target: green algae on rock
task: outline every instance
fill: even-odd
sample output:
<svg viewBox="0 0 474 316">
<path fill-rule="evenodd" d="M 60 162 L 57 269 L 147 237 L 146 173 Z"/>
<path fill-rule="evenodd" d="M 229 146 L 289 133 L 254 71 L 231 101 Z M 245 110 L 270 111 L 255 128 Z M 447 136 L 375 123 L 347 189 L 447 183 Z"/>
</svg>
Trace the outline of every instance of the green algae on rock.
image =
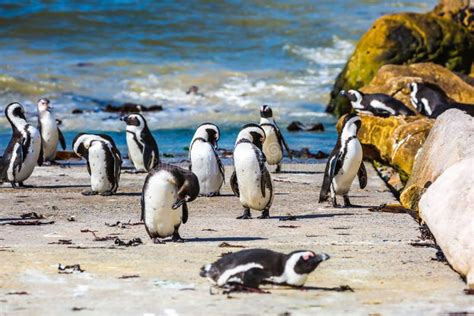
<svg viewBox="0 0 474 316">
<path fill-rule="evenodd" d="M 361 38 L 354 52 L 337 78 L 331 93 L 331 100 L 326 110 L 339 116 L 350 111 L 350 106 L 347 100 L 339 96 L 339 92 L 344 89 L 357 89 L 369 83 L 381 66 L 388 64 L 411 64 L 421 62 L 431 62 L 442 65 L 451 70 L 463 73 L 469 74 L 473 60 L 474 44 L 474 36 L 465 25 L 454 19 L 448 14 L 443 15 L 434 11 L 425 14 L 405 13 L 385 15 L 376 21 L 373 25 Z"/>
</svg>

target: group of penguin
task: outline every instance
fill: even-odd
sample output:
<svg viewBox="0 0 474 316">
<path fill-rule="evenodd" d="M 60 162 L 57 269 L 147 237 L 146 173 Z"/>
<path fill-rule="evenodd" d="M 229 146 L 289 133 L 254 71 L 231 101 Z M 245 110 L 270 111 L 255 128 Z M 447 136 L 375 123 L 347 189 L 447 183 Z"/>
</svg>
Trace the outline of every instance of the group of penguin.
<svg viewBox="0 0 474 316">
<path fill-rule="evenodd" d="M 220 134 L 219 128 L 214 123 L 204 123 L 196 129 L 189 148 L 189 170 L 160 161 L 158 146 L 141 114 L 135 113 L 122 118 L 126 125 L 126 138 L 129 155 L 137 173 L 147 173 L 141 195 L 141 219 L 149 236 L 156 243 L 163 243 L 165 238 L 170 237 L 172 241 L 183 242 L 178 230 L 180 225 L 186 223 L 188 218 L 188 204 L 200 196 L 218 196 L 225 181 L 225 170 L 217 151 Z M 260 110 L 260 124 L 247 124 L 242 127 L 237 137 L 233 153 L 234 170 L 230 178 L 231 189 L 239 198 L 244 211 L 237 219 L 252 219 L 251 210 L 261 211 L 261 219 L 269 218 L 274 195 L 273 181 L 267 165 L 276 165 L 276 172 L 280 172 L 284 149 L 291 158 L 291 152 L 273 117 L 272 109 L 265 104 Z M 329 259 L 329 255 L 316 253 L 306 250 L 284 254 L 264 249 L 250 249 L 229 254 L 215 262 L 202 267 L 200 274 L 219 286 L 240 285 L 250 288 L 257 288 L 263 282 L 302 286 L 311 272 L 322 262 Z M 25 186 L 24 182 L 32 173 L 35 165 L 54 160 L 58 143 L 65 149 L 66 144 L 52 112 L 52 106 L 46 98 L 38 101 L 38 129 L 27 122 L 24 109 L 19 103 L 10 103 L 5 110 L 5 114 L 11 125 L 13 134 L 1 160 L 0 171 L 0 182 L 10 182 L 12 187 Z M 361 189 L 367 186 L 367 173 L 364 166 L 362 147 L 357 137 L 362 123 L 358 115 L 353 113 L 345 116 L 337 142 L 327 161 L 319 198 L 320 203 L 330 198 L 333 206 L 338 207 L 336 196 L 342 196 L 346 207 L 351 206 L 348 194 L 352 183 L 357 175 Z M 74 138 L 72 146 L 75 153 L 85 159 L 91 182 L 91 190 L 82 193 L 86 195 L 111 195 L 117 191 L 121 173 L 122 157 L 112 138 L 108 135 L 80 133 Z M 459 108 L 473 115 L 471 107 L 451 101 L 443 91 L 431 84 L 410 83 L 412 103 L 421 114 L 435 118 L 448 108 Z M 383 94 L 364 94 L 356 89 L 340 92 L 350 100 L 353 107 L 357 112 L 381 116 L 417 114 L 398 100 Z"/>
<path fill-rule="evenodd" d="M 461 110 L 474 117 L 474 106 L 470 104 L 466 104 L 457 102 L 448 97 L 446 93 L 438 86 L 434 84 L 426 82 L 411 82 L 408 86 L 410 90 L 410 101 L 418 113 L 424 116 L 435 119 L 447 110 L 453 108 Z M 410 116 L 416 115 L 417 113 L 398 100 L 388 95 L 380 93 L 366 94 L 358 90 L 352 89 L 347 91 L 343 90 L 339 93 L 349 100 L 354 110 L 359 113 L 364 113 L 384 117 L 401 115 Z"/>
</svg>

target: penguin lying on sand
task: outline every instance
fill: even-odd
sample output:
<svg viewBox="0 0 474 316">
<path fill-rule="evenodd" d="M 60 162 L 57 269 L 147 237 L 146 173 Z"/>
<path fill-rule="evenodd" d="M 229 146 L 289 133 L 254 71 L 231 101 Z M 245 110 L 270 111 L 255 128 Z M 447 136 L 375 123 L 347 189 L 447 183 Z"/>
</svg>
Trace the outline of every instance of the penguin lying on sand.
<svg viewBox="0 0 474 316">
<path fill-rule="evenodd" d="M 408 116 L 417 115 L 414 111 L 409 108 L 402 102 L 388 95 L 380 93 L 374 94 L 365 94 L 360 91 L 352 89 L 347 91 L 343 90 L 339 93 L 350 101 L 353 108 L 359 113 L 370 113 L 374 115 L 383 117 L 403 115 Z"/>
<path fill-rule="evenodd" d="M 128 148 L 129 156 L 137 172 L 147 172 L 160 162 L 158 146 L 153 136 L 148 128 L 145 118 L 140 114 L 131 114 L 121 119 L 127 123 L 126 132 L 126 139 Z"/>
<path fill-rule="evenodd" d="M 259 285 L 263 283 L 269 283 L 287 285 L 299 287 L 303 286 L 307 279 L 308 275 L 316 269 L 320 263 L 331 258 L 325 253 L 317 254 L 312 251 L 306 250 L 295 251 L 288 254 L 280 253 L 265 249 L 248 249 L 225 255 L 214 263 L 203 266 L 200 272 L 200 276 L 208 278 L 211 282 L 221 287 L 227 286 L 240 285 L 249 288 L 258 289 Z"/>
<path fill-rule="evenodd" d="M 38 130 L 33 126 L 27 122 L 24 109 L 22 105 L 16 102 L 8 104 L 5 110 L 5 115 L 10 123 L 12 130 L 12 136 L 8 145 L 1 159 L 0 172 L 0 183 L 6 182 L 10 182 L 13 188 L 17 188 L 17 182 L 20 187 L 26 187 L 23 182 L 30 177 L 34 169 L 37 164 L 41 166 L 43 162 L 43 157 L 41 141 L 41 136 Z"/>
<path fill-rule="evenodd" d="M 235 195 L 239 197 L 244 210 L 243 214 L 236 219 L 251 219 L 251 214 L 250 209 L 262 211 L 262 215 L 258 218 L 262 219 L 269 218 L 269 212 L 273 199 L 273 186 L 270 174 L 266 166 L 266 158 L 262 151 L 262 145 L 265 140 L 265 132 L 261 127 L 255 124 L 246 124 L 241 130 L 237 137 L 233 154 L 234 164 L 234 171 L 230 179 L 231 187 Z"/>
<path fill-rule="evenodd" d="M 159 164 L 148 172 L 142 191 L 141 202 L 141 218 L 144 222 L 147 233 L 153 239 L 155 243 L 164 243 L 159 240 L 172 235 L 172 241 L 179 242 L 184 242 L 178 231 L 181 223 L 186 223 L 188 218 L 188 208 L 187 203 L 195 200 L 200 191 L 198 178 L 192 172 L 176 166 L 167 164 Z"/>
<path fill-rule="evenodd" d="M 116 193 L 119 183 L 122 160 L 120 153 L 116 147 L 114 141 L 110 136 L 102 134 L 86 134 L 82 133 L 77 135 L 73 141 L 72 147 L 75 153 L 86 160 L 87 164 L 87 170 L 91 178 L 91 191 L 86 191 L 81 194 L 86 195 L 93 195 L 97 194 L 104 195 L 110 195 Z"/>
<path fill-rule="evenodd" d="M 439 86 L 429 83 L 421 83 L 413 82 L 409 84 L 411 93 L 410 94 L 410 99 L 412 103 L 421 114 L 431 118 L 436 118 L 447 110 L 453 108 L 461 110 L 474 117 L 474 104 L 459 103 L 451 99 L 447 95 Z"/>
<path fill-rule="evenodd" d="M 277 165 L 275 172 L 280 172 L 281 168 L 281 162 L 283 158 L 283 148 L 284 146 L 290 158 L 291 157 L 291 153 L 289 148 L 282 134 L 273 117 L 272 109 L 267 105 L 263 105 L 260 110 L 260 125 L 265 132 L 266 137 L 263 146 L 263 151 L 266 157 L 268 164 L 273 165 Z"/>
<path fill-rule="evenodd" d="M 348 114 L 344 119 L 341 133 L 338 138 L 336 145 L 329 157 L 326 165 L 323 182 L 320 193 L 319 203 L 327 200 L 330 193 L 333 207 L 338 207 L 336 199 L 336 195 L 342 195 L 344 199 L 344 206 L 348 207 L 351 205 L 348 195 L 352 182 L 357 174 L 361 190 L 367 186 L 367 175 L 363 160 L 363 154 L 361 145 L 357 137 L 357 134 L 361 126 L 361 120 L 356 114 Z"/>
<path fill-rule="evenodd" d="M 43 98 L 38 101 L 37 107 L 38 113 L 38 127 L 40 131 L 42 140 L 42 146 L 44 161 L 49 162 L 53 161 L 56 156 L 58 141 L 64 151 L 66 148 L 66 144 L 65 139 L 62 133 L 57 124 L 50 101 Z"/>
<path fill-rule="evenodd" d="M 204 123 L 198 127 L 191 142 L 189 153 L 191 165 L 190 166 L 190 170 L 194 172 L 199 179 L 200 191 L 200 195 L 207 196 L 215 196 L 220 194 L 220 190 L 225 178 L 225 174 L 224 167 L 217 152 L 218 142 L 220 135 L 219 129 L 215 124 L 209 123 Z"/>
</svg>

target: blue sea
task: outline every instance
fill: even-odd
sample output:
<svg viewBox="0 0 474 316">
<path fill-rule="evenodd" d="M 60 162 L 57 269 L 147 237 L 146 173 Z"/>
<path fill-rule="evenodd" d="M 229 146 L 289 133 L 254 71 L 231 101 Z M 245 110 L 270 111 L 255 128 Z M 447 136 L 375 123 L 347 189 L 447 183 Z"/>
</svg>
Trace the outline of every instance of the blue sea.
<svg viewBox="0 0 474 316">
<path fill-rule="evenodd" d="M 361 36 L 377 18 L 384 14 L 405 11 L 428 12 L 438 1 L 325 0 L 321 1 L 235 1 L 81 1 L 10 1 L 0 0 L 0 103 L 2 107 L 13 101 L 23 103 L 30 122 L 36 122 L 36 100 L 41 97 L 50 98 L 69 145 L 77 132 L 99 131 L 111 134 L 125 153 L 125 125 L 117 115 L 101 111 L 107 104 L 118 105 L 128 102 L 163 106 L 164 111 L 145 115 L 163 153 L 184 155 L 196 126 L 209 120 L 219 125 L 222 131 L 221 147 L 231 149 L 241 124 L 259 121 L 259 107 L 264 104 L 272 105 L 277 120 L 292 149 L 307 147 L 312 151 L 330 152 L 336 138 L 335 119 L 324 112 L 331 86 Z M 322 133 L 286 133 L 286 125 L 295 119 L 307 124 L 322 122 L 327 129 Z M 0 153 L 4 150 L 10 137 L 10 127 L 2 112 L 0 118 Z M 199 88 L 199 94 L 185 94 L 191 85 Z M 72 114 L 73 109 L 85 110 L 84 114 Z"/>
</svg>

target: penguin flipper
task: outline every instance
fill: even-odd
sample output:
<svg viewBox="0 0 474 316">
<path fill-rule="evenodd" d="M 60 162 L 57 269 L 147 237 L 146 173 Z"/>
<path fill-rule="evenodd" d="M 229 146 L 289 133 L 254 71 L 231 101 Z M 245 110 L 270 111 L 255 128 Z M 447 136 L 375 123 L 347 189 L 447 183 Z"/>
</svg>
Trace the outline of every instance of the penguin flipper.
<svg viewBox="0 0 474 316">
<path fill-rule="evenodd" d="M 13 162 L 13 172 L 15 172 L 16 170 L 17 173 L 21 171 L 21 169 L 23 161 L 23 151 L 22 146 L 17 146 L 15 153 L 15 159 Z M 7 171 L 8 167 L 7 167 L 5 171 Z M 18 171 L 17 169 L 18 167 Z"/>
<path fill-rule="evenodd" d="M 88 158 L 86 161 L 87 170 L 89 174 L 90 176 L 91 174 L 91 170 Z"/>
<path fill-rule="evenodd" d="M 258 289 L 260 284 L 267 278 L 270 277 L 270 274 L 264 270 L 260 268 L 252 268 L 252 269 L 245 271 L 245 272 L 242 279 L 243 283 L 243 286 L 250 288 Z"/>
<path fill-rule="evenodd" d="M 216 150 L 213 149 L 214 154 L 219 168 L 219 170 L 224 180 L 224 184 L 225 182 L 225 171 L 224 166 Z"/>
<path fill-rule="evenodd" d="M 240 192 L 239 190 L 237 178 L 235 170 L 234 170 L 230 178 L 230 185 L 233 192 L 237 197 L 240 197 Z"/>
<path fill-rule="evenodd" d="M 286 141 L 281 133 L 280 129 L 276 126 L 276 122 L 275 124 L 275 128 L 277 137 L 280 143 L 281 147 L 284 147 L 288 154 L 288 157 L 291 158 L 292 158 L 291 151 Z"/>
<path fill-rule="evenodd" d="M 367 172 L 365 166 L 363 162 L 361 162 L 361 164 L 357 174 L 359 181 L 360 188 L 363 189 L 367 186 L 367 181 L 368 177 L 367 176 Z"/>
<path fill-rule="evenodd" d="M 185 224 L 187 222 L 188 218 L 188 207 L 186 202 L 184 202 L 182 206 L 182 223 Z"/>
<path fill-rule="evenodd" d="M 319 199 L 319 203 L 326 201 L 329 194 L 330 189 L 332 181 L 336 172 L 336 167 L 338 163 L 339 158 L 338 156 L 340 155 L 331 155 L 326 165 L 323 182 L 320 193 Z"/>
<path fill-rule="evenodd" d="M 66 142 L 63 134 L 59 128 L 59 127 L 57 128 L 59 141 L 61 145 L 61 147 L 64 151 L 66 148 Z"/>
<path fill-rule="evenodd" d="M 151 147 L 146 145 L 145 145 L 143 149 L 143 158 L 145 169 L 146 167 L 148 171 L 150 169 L 153 167 L 153 159 L 152 155 L 153 151 Z"/>
<path fill-rule="evenodd" d="M 144 221 L 145 217 L 145 208 L 144 193 L 144 189 L 141 195 L 140 203 L 141 207 L 141 216 L 140 220 L 143 221 Z"/>
<path fill-rule="evenodd" d="M 262 196 L 265 197 L 266 192 L 266 188 L 269 188 L 271 192 L 272 190 L 272 185 L 271 178 L 270 174 L 266 168 L 264 168 L 261 174 L 261 186 Z"/>
<path fill-rule="evenodd" d="M 42 138 L 40 135 L 40 151 L 37 162 L 38 166 L 42 166 L 42 165 L 44 161 L 44 156 L 43 158 L 44 153 L 43 148 Z"/>
</svg>

